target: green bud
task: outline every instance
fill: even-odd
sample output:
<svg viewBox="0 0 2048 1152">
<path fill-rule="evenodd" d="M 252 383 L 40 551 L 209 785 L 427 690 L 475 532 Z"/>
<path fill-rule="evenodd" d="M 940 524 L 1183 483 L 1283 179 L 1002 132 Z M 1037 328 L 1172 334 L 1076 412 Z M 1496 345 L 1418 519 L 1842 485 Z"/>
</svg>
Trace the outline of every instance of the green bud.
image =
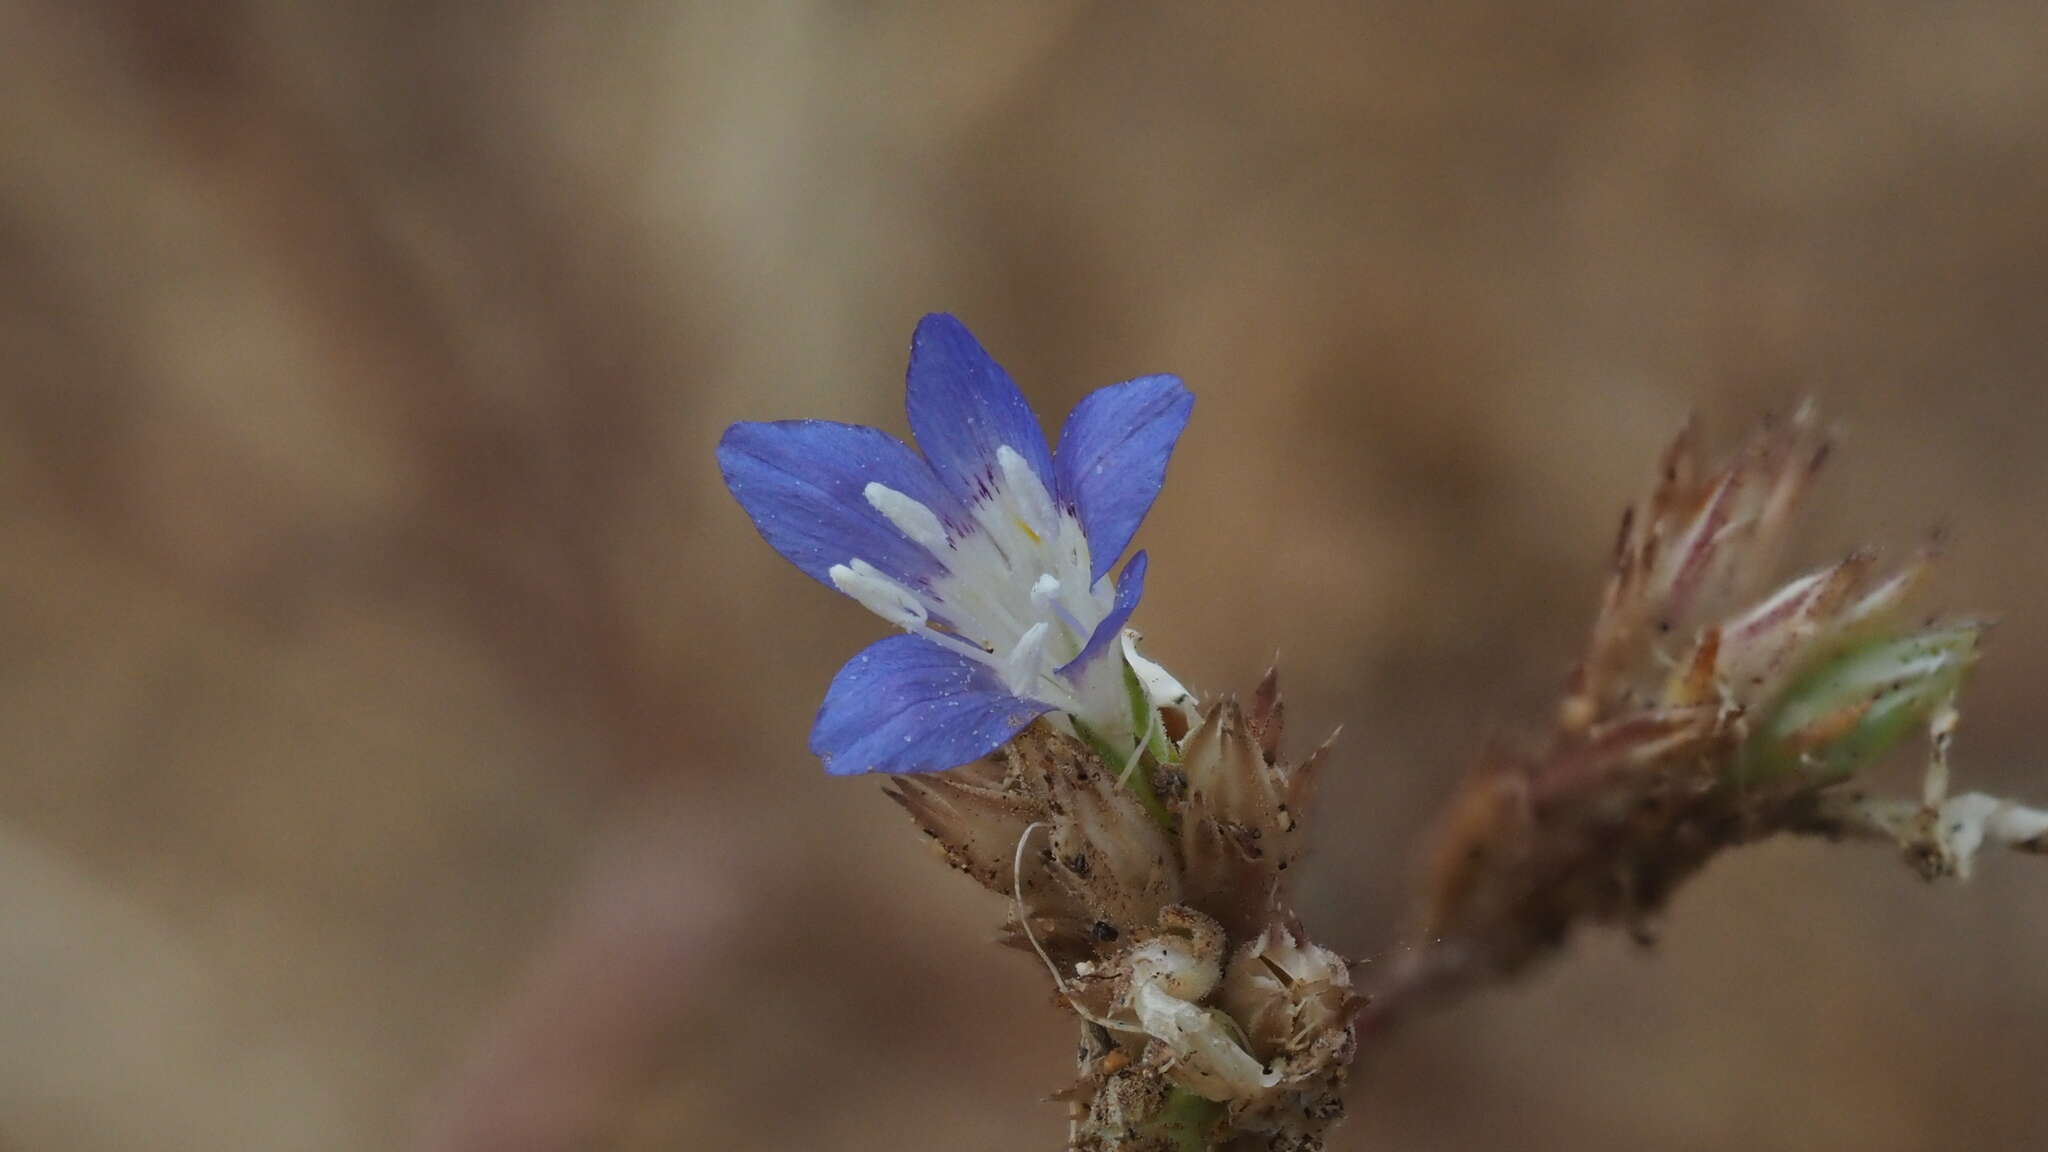
<svg viewBox="0 0 2048 1152">
<path fill-rule="evenodd" d="M 1181 1086 L 1172 1088 L 1162 1109 L 1146 1126 L 1150 1132 L 1163 1139 L 1174 1152 L 1205 1152 L 1214 1146 L 1212 1141 L 1228 1110 L 1224 1104 L 1208 1100 Z"/>
<path fill-rule="evenodd" d="M 1867 638 L 1829 655 L 1792 681 L 1753 731 L 1737 771 L 1739 784 L 1760 785 L 1795 777 L 1815 786 L 1837 783 L 1867 767 L 1911 733 L 1923 727 L 1937 708 L 1954 697 L 1968 668 L 1976 661 L 1985 624 L 1980 621 L 1962 621 L 1933 626 L 1904 636 L 1884 635 Z"/>
</svg>

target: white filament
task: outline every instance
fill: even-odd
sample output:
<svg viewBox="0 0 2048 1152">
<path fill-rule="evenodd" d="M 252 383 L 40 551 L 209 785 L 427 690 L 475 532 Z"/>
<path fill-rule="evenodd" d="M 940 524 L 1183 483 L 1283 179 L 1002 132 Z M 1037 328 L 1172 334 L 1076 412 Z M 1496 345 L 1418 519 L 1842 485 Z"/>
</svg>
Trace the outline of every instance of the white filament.
<svg viewBox="0 0 2048 1152">
<path fill-rule="evenodd" d="M 1128 1033 L 1144 1034 L 1142 1029 L 1129 1024 L 1095 1016 L 1074 1000 L 1072 991 L 1057 967 L 1038 940 L 1031 927 L 1029 911 L 1022 898 L 1022 867 L 1025 850 L 1032 833 L 1049 827 L 1043 822 L 1033 822 L 1026 827 L 1020 835 L 1013 858 L 1013 912 L 1024 935 L 1048 970 L 1056 987 L 1076 1014 L 1088 1021 L 1106 1029 Z"/>
</svg>

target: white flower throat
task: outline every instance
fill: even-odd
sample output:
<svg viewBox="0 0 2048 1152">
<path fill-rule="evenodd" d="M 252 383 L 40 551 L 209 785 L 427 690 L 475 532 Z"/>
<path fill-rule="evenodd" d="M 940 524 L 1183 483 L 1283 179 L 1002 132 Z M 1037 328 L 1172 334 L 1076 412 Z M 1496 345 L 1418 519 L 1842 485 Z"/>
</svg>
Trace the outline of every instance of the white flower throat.
<svg viewBox="0 0 2048 1152">
<path fill-rule="evenodd" d="M 967 504 L 972 524 L 948 525 L 932 508 L 880 483 L 868 483 L 863 494 L 868 503 L 897 529 L 940 561 L 942 572 L 921 589 L 905 585 L 857 557 L 829 569 L 833 585 L 891 623 L 954 650 L 994 670 L 1011 693 L 1085 715 L 1073 685 L 1056 670 L 1075 659 L 1115 604 L 1111 580 L 1090 581 L 1092 554 L 1076 514 L 1056 504 L 1047 487 L 1019 453 L 1005 444 L 996 453 L 996 470 L 984 477 L 978 497 Z"/>
</svg>

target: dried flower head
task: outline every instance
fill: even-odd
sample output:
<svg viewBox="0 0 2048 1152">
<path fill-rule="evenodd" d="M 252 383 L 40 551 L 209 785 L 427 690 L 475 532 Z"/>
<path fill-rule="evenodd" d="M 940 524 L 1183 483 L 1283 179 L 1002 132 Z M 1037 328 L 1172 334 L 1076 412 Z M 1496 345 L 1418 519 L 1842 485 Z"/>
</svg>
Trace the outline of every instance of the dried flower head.
<svg viewBox="0 0 2048 1152">
<path fill-rule="evenodd" d="M 1214 702 L 1178 740 L 1162 737 L 1140 747 L 1129 765 L 1042 722 L 1029 726 L 986 763 L 953 772 L 896 779 L 889 792 L 933 838 L 948 861 L 1013 902 L 1007 942 L 1043 956 L 1061 993 L 1095 1038 L 1070 1098 L 1080 1110 L 1073 1146 L 1100 1150 L 1187 1146 L 1190 1131 L 1229 1130 L 1248 1147 L 1312 1149 L 1342 1108 L 1337 1094 L 1356 1043 L 1351 1022 L 1358 1006 L 1345 960 L 1308 940 L 1287 901 L 1284 880 L 1300 851 L 1301 817 L 1316 756 L 1298 766 L 1277 757 L 1282 709 L 1275 678 L 1269 675 L 1249 713 L 1230 698 Z"/>
</svg>

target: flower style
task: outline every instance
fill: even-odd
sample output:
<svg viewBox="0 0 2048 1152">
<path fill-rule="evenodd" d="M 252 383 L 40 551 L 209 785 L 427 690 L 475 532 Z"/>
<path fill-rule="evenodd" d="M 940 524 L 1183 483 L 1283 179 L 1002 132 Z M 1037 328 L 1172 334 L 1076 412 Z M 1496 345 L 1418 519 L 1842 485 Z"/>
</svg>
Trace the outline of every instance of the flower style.
<svg viewBox="0 0 2048 1152">
<path fill-rule="evenodd" d="M 726 483 L 766 541 L 794 565 L 909 633 L 880 640 L 853 657 L 833 679 L 811 734 L 811 748 L 833 774 L 936 772 L 976 760 L 999 747 L 1040 714 L 1062 714 L 1093 732 L 1138 744 L 1127 675 L 1159 704 L 1186 697 L 1171 676 L 1136 654 L 1124 626 L 1142 596 L 1147 557 L 1136 552 L 1112 583 L 1107 575 L 1152 504 L 1194 399 L 1173 375 L 1144 376 L 1098 390 L 1077 405 L 1051 451 L 1028 401 L 959 320 L 940 313 L 923 318 L 913 337 L 905 391 L 909 422 L 923 455 L 878 429 L 817 420 L 733 424 L 716 451 Z"/>
</svg>

